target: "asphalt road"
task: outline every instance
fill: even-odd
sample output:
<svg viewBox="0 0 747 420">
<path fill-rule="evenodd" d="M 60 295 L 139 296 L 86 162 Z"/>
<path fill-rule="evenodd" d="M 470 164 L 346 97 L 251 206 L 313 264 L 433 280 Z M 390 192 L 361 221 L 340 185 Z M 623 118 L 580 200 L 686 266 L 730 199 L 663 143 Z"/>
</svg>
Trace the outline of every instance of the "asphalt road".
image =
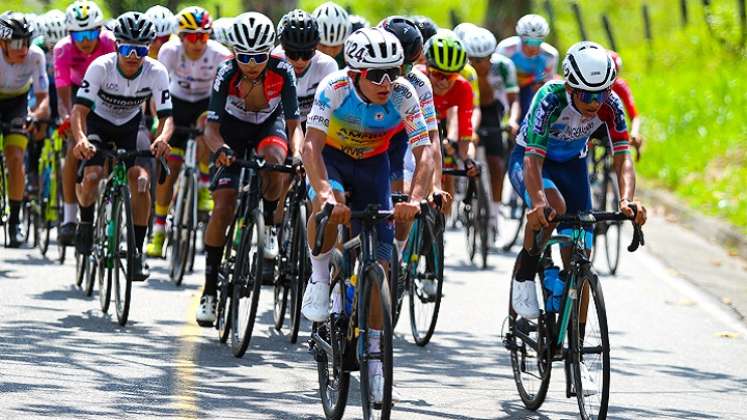
<svg viewBox="0 0 747 420">
<path fill-rule="evenodd" d="M 305 345 L 309 324 L 304 324 L 299 344 L 293 345 L 272 327 L 272 290 L 264 287 L 254 338 L 245 358 L 235 359 L 228 348 L 218 342 L 216 331 L 197 327 L 194 316 L 202 281 L 203 258 L 199 258 L 196 273 L 188 276 L 180 289 L 169 283 L 164 261 L 152 261 L 153 279 L 134 286 L 131 321 L 122 329 L 110 315 L 101 314 L 96 295 L 88 299 L 73 285 L 74 267 L 71 257 L 63 267 L 40 257 L 37 249 L 4 250 L 0 248 L 0 418 L 201 418 L 282 419 L 323 417 L 314 362 Z M 609 418 L 619 419 L 747 419 L 747 328 L 718 300 L 694 287 L 645 249 L 634 254 L 625 254 L 617 277 L 602 277 L 611 334 L 612 377 Z M 507 311 L 509 271 L 513 263 L 513 255 L 490 255 L 490 270 L 478 270 L 467 261 L 460 232 L 447 232 L 445 296 L 437 329 L 432 342 L 423 349 L 413 344 L 406 315 L 399 325 L 395 342 L 395 382 L 403 398 L 393 411 L 393 419 L 527 418 L 560 419 L 577 418 L 577 401 L 565 399 L 562 366 L 557 364 L 547 401 L 537 413 L 524 410 L 513 382 L 508 352 L 500 344 L 500 327 Z M 361 418 L 357 378 L 355 374 L 345 418 Z"/>
</svg>

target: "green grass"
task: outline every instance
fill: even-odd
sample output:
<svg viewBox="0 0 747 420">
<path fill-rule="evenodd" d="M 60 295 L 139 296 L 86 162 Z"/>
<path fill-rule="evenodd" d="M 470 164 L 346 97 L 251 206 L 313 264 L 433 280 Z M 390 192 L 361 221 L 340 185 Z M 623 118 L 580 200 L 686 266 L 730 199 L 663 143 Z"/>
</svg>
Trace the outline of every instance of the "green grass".
<svg viewBox="0 0 747 420">
<path fill-rule="evenodd" d="M 593 0 L 580 2 L 589 38 L 605 45 L 609 44 L 601 23 L 601 13 L 608 13 L 624 64 L 622 74 L 631 84 L 639 110 L 644 118 L 642 131 L 646 139 L 643 157 L 637 166 L 638 173 L 655 184 L 673 191 L 695 208 L 705 213 L 726 218 L 747 233 L 747 104 L 747 61 L 743 52 L 736 51 L 732 46 L 737 45 L 736 0 L 722 0 L 714 14 L 714 32 L 709 31 L 705 23 L 701 2 L 689 1 L 690 23 L 685 29 L 681 25 L 678 1 L 649 1 L 653 41 L 645 41 L 640 1 Z M 551 1 L 556 10 L 555 33 L 561 52 L 578 39 L 578 29 L 567 1 Z"/>
</svg>

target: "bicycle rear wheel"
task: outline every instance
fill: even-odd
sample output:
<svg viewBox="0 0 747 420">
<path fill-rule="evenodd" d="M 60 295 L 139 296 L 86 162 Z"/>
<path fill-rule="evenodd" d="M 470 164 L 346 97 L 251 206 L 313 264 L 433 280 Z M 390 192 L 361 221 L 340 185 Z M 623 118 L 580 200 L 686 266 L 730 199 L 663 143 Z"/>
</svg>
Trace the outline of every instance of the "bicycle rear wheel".
<svg viewBox="0 0 747 420">
<path fill-rule="evenodd" d="M 193 206 L 195 187 L 194 177 L 186 169 L 179 183 L 179 191 L 177 195 L 177 203 L 175 211 L 175 215 L 171 229 L 172 235 L 171 241 L 172 247 L 170 259 L 170 277 L 176 286 L 180 286 L 189 261 L 190 257 L 193 252 L 192 248 L 192 241 L 193 231 L 196 230 L 196 212 Z"/>
<path fill-rule="evenodd" d="M 481 257 L 482 269 L 487 269 L 487 259 L 490 245 L 489 242 L 490 218 L 491 220 L 489 197 L 482 178 L 480 176 L 477 180 L 478 189 L 476 223 L 476 239 L 478 243 L 478 248 Z"/>
<path fill-rule="evenodd" d="M 41 183 L 36 195 L 36 204 L 33 213 L 33 219 L 34 233 L 36 245 L 43 257 L 45 257 L 49 248 L 50 238 L 50 233 L 52 226 L 51 222 L 47 221 L 47 216 L 49 208 L 49 196 L 45 193 L 50 188 L 48 179 L 42 170 L 42 174 L 40 175 Z"/>
<path fill-rule="evenodd" d="M 134 232 L 130 202 L 129 191 L 127 187 L 119 187 L 122 188 L 118 193 L 112 208 L 112 215 L 114 219 L 113 239 L 114 249 L 113 260 L 111 266 L 116 312 L 118 323 L 122 326 L 126 325 L 128 319 L 131 301 L 131 290 L 135 247 Z"/>
<path fill-rule="evenodd" d="M 386 420 L 390 418 L 392 405 L 393 365 L 392 343 L 393 333 L 392 329 L 391 298 L 386 273 L 379 263 L 375 263 L 370 266 L 365 274 L 363 288 L 359 287 L 359 297 L 357 309 L 359 313 L 358 322 L 360 333 L 358 340 L 360 372 L 360 382 L 361 402 L 364 420 L 375 418 Z M 376 402 L 372 397 L 375 376 L 369 375 L 369 368 L 370 364 L 380 365 L 383 376 L 383 387 L 382 402 Z M 378 290 L 379 310 L 382 316 L 381 329 L 377 331 L 368 323 L 369 313 L 375 286 Z M 378 347 L 373 348 L 370 339 L 374 334 L 378 334 L 380 338 Z"/>
<path fill-rule="evenodd" d="M 622 222 L 618 221 L 607 222 L 604 226 L 605 230 L 605 247 L 606 259 L 610 275 L 615 275 L 619 264 L 621 245 L 621 228 Z M 616 206 L 619 201 L 619 190 L 616 176 L 612 173 L 608 172 L 605 177 L 605 182 L 607 194 L 606 205 L 606 211 L 618 211 Z"/>
<path fill-rule="evenodd" d="M 505 252 L 509 251 L 517 242 L 521 234 L 524 220 L 525 208 L 523 201 L 514 191 L 507 174 L 504 180 L 503 196 L 503 200 L 499 208 L 499 212 L 497 219 L 499 224 L 497 246 Z"/>
<path fill-rule="evenodd" d="M 235 357 L 243 357 L 250 342 L 255 321 L 262 281 L 263 268 L 264 230 L 264 219 L 261 205 L 247 216 L 243 230 L 232 282 L 233 286 L 231 313 L 231 342 L 232 352 Z"/>
<path fill-rule="evenodd" d="M 219 341 L 224 344 L 229 336 L 231 329 L 231 312 L 233 283 L 232 285 L 234 265 L 236 258 L 234 246 L 234 235 L 238 220 L 234 220 L 229 229 L 226 243 L 224 249 L 218 275 L 217 293 L 216 314 L 216 327 L 218 331 Z"/>
<path fill-rule="evenodd" d="M 417 345 L 424 346 L 428 344 L 435 330 L 438 318 L 443 291 L 443 236 L 436 231 L 440 230 L 431 223 L 427 223 L 424 232 L 424 237 L 421 243 L 420 251 L 414 273 L 408 269 L 406 274 L 407 278 L 406 282 L 408 286 L 410 322 L 412 335 Z M 430 281 L 435 287 L 435 294 L 431 291 L 427 291 L 423 285 Z"/>
<path fill-rule="evenodd" d="M 581 299 L 575 299 L 571 316 L 569 334 L 570 354 L 574 386 L 582 419 L 605 419 L 607 414 L 609 397 L 610 371 L 609 339 L 605 305 L 600 282 L 595 274 L 589 273 L 582 277 L 578 288 Z M 591 381 L 582 381 L 583 376 L 590 377 Z"/>
<path fill-rule="evenodd" d="M 286 310 L 288 305 L 288 301 L 290 282 L 292 274 L 289 266 L 295 263 L 289 259 L 287 246 L 289 246 L 292 239 L 292 231 L 294 227 L 292 217 L 293 210 L 286 206 L 282 223 L 278 230 L 278 235 L 280 246 L 280 261 L 274 265 L 273 282 L 273 317 L 274 327 L 276 331 L 280 332 L 284 323 Z"/>
<path fill-rule="evenodd" d="M 306 208 L 304 204 L 300 204 L 294 220 L 294 227 L 291 252 L 292 260 L 295 265 L 295 270 L 291 280 L 289 301 L 290 331 L 290 343 L 297 343 L 301 321 L 302 323 L 301 308 L 302 300 L 306 285 L 311 272 L 310 260 L 307 243 Z"/>
</svg>

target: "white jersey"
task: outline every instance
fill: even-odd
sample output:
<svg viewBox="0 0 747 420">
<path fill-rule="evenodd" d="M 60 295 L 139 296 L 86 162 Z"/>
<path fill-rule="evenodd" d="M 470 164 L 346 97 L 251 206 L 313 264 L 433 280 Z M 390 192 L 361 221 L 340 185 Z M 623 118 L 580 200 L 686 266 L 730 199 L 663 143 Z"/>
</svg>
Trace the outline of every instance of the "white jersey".
<svg viewBox="0 0 747 420">
<path fill-rule="evenodd" d="M 123 76 L 117 66 L 117 53 L 109 53 L 95 59 L 88 68 L 84 76 L 81 86 L 77 92 L 76 103 L 84 105 L 92 109 L 95 114 L 114 125 L 123 125 L 136 117 L 141 110 L 141 105 L 152 96 L 155 102 L 157 113 L 159 117 L 171 115 L 172 106 L 169 90 L 169 80 L 166 68 L 160 62 L 145 56 L 140 72 L 133 78 L 127 78 Z"/>
<path fill-rule="evenodd" d="M 209 39 L 205 52 L 198 60 L 190 60 L 185 54 L 181 40 L 175 39 L 164 44 L 158 53 L 158 59 L 166 68 L 170 76 L 170 91 L 173 96 L 183 101 L 196 102 L 210 97 L 212 85 L 216 75 L 218 66 L 224 61 L 232 56 L 231 51 L 216 41 Z"/>
<path fill-rule="evenodd" d="M 42 49 L 35 45 L 30 45 L 27 56 L 23 62 L 19 64 L 11 64 L 6 61 L 5 54 L 0 53 L 0 99 L 19 96 L 27 93 L 33 84 L 35 94 L 48 92 L 49 86 L 46 70 L 46 60 L 45 55 Z"/>
<path fill-rule="evenodd" d="M 301 121 L 305 121 L 307 115 L 310 111 L 312 106 L 316 90 L 322 80 L 328 75 L 338 70 L 337 62 L 326 54 L 316 51 L 308 66 L 302 74 L 296 74 L 297 92 Z M 273 54 L 277 55 L 285 59 L 284 51 L 280 45 L 273 50 Z"/>
<path fill-rule="evenodd" d="M 413 70 L 403 77 L 414 87 L 418 97 L 421 110 L 425 119 L 426 125 L 428 131 L 438 131 L 438 122 L 436 114 L 432 85 L 428 77 L 424 74 L 418 71 Z"/>
</svg>

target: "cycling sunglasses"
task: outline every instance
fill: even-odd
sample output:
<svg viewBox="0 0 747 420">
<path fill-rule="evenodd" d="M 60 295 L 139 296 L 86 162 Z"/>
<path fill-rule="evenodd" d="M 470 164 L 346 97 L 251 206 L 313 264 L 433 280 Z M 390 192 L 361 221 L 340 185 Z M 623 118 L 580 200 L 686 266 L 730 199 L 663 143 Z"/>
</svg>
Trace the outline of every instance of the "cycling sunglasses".
<svg viewBox="0 0 747 420">
<path fill-rule="evenodd" d="M 97 29 L 86 30 L 80 31 L 70 31 L 70 35 L 73 41 L 77 43 L 83 42 L 87 40 L 89 41 L 93 41 L 98 39 L 100 35 L 101 31 L 98 27 Z"/>
<path fill-rule="evenodd" d="M 314 56 L 316 49 L 304 50 L 287 50 L 286 48 L 285 53 L 286 57 L 291 60 L 298 60 L 300 59 L 306 61 L 310 60 Z"/>
<path fill-rule="evenodd" d="M 269 58 L 269 52 L 265 52 L 263 53 L 236 53 L 236 58 L 239 63 L 244 64 L 248 64 L 253 61 L 256 64 L 261 64 L 266 62 Z"/>
<path fill-rule="evenodd" d="M 446 80 L 451 81 L 457 78 L 458 77 L 458 73 L 446 73 L 438 70 L 432 67 L 428 67 L 428 72 L 431 76 L 440 81 L 441 80 Z"/>
<path fill-rule="evenodd" d="M 27 48 L 30 46 L 30 39 L 28 38 L 20 38 L 16 39 L 12 39 L 8 40 L 8 44 L 7 44 L 9 49 L 18 50 L 22 49 Z"/>
<path fill-rule="evenodd" d="M 193 32 L 191 33 L 186 33 L 181 35 L 182 39 L 188 42 L 192 43 L 203 42 L 207 42 L 211 35 L 207 32 Z"/>
<path fill-rule="evenodd" d="M 119 44 L 117 50 L 119 55 L 126 57 L 129 57 L 134 51 L 136 58 L 142 58 L 148 55 L 149 49 L 148 45 L 136 44 Z"/>
<path fill-rule="evenodd" d="M 574 89 L 577 99 L 581 102 L 585 104 L 590 104 L 596 102 L 601 104 L 605 102 L 609 98 L 611 90 L 607 89 L 602 91 L 592 92 L 579 89 Z"/>
<path fill-rule="evenodd" d="M 525 37 L 521 37 L 521 40 L 524 45 L 532 47 L 537 47 L 541 46 L 544 41 L 543 39 L 539 38 Z"/>
<path fill-rule="evenodd" d="M 364 69 L 360 72 L 362 77 L 374 84 L 378 85 L 382 85 L 387 79 L 390 83 L 400 76 L 401 72 L 399 66 L 394 68 L 382 69 Z"/>
</svg>

